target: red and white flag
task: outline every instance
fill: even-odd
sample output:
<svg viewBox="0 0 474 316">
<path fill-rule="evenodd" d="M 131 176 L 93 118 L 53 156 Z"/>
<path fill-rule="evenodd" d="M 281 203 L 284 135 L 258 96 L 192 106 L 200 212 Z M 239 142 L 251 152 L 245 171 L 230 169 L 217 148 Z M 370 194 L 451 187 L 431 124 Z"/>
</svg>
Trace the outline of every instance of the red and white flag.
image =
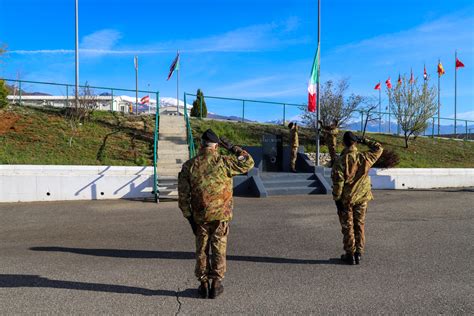
<svg viewBox="0 0 474 316">
<path fill-rule="evenodd" d="M 140 103 L 145 104 L 149 104 L 150 100 L 149 96 L 147 96 L 149 95 L 145 96 L 140 99 Z"/>
<path fill-rule="evenodd" d="M 387 82 L 385 82 L 388 89 L 391 89 L 392 87 L 391 81 L 390 77 L 385 81 Z"/>
<path fill-rule="evenodd" d="M 379 81 L 379 84 L 378 82 L 374 88 L 376 90 L 381 90 L 381 84 Z"/>
</svg>

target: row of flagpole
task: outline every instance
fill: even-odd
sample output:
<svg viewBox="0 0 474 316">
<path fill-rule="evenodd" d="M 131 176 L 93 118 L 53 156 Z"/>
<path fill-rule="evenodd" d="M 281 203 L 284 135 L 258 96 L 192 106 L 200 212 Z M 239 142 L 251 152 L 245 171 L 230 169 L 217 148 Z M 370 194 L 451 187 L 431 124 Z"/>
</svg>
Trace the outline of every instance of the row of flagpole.
<svg viewBox="0 0 474 316">
<path fill-rule="evenodd" d="M 457 51 L 455 51 L 455 82 L 454 105 L 454 135 L 458 134 L 457 133 L 457 72 L 458 68 L 463 68 L 464 64 L 458 59 L 457 55 Z M 438 121 L 438 137 L 440 134 L 440 90 L 440 78 L 445 74 L 445 70 L 439 58 L 438 60 L 437 70 L 438 76 L 438 99 L 438 107 L 437 111 Z M 380 81 L 375 85 L 374 89 L 379 91 L 379 113 L 381 113 L 381 83 Z M 392 86 L 390 76 L 385 82 L 387 89 L 392 89 Z M 425 64 L 424 67 L 423 78 L 425 82 L 428 80 L 428 76 Z M 409 81 L 410 84 L 414 84 L 415 80 L 412 68 Z M 397 85 L 401 85 L 402 81 L 400 73 L 398 77 Z M 379 132 L 381 129 L 381 122 L 379 119 Z"/>
</svg>

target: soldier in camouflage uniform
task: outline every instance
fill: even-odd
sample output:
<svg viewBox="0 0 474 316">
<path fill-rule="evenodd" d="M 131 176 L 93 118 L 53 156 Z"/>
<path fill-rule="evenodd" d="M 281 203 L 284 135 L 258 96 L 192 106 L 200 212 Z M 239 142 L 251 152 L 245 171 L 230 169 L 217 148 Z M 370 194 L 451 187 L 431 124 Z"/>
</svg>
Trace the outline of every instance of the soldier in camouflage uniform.
<svg viewBox="0 0 474 316">
<path fill-rule="evenodd" d="M 335 120 L 328 126 L 324 126 L 320 120 L 321 130 L 322 131 L 325 142 L 328 148 L 329 154 L 331 159 L 330 163 L 332 167 L 337 157 L 336 151 L 337 145 L 337 136 L 339 132 L 338 127 L 337 129 L 338 122 L 339 121 Z"/>
<path fill-rule="evenodd" d="M 215 133 L 209 129 L 202 135 L 202 147 L 197 156 L 184 163 L 178 179 L 179 206 L 184 216 L 190 223 L 195 235 L 196 245 L 196 261 L 195 274 L 201 284 L 198 290 L 202 298 L 214 298 L 223 292 L 222 280 L 226 269 L 226 254 L 227 238 L 229 231 L 229 223 L 232 218 L 233 200 L 233 187 L 232 176 L 246 173 L 255 165 L 252 157 L 242 148 L 232 145 L 226 138 L 219 139 Z M 218 144 L 230 151 L 234 155 L 228 156 L 219 155 Z"/>
<path fill-rule="evenodd" d="M 291 149 L 290 158 L 290 169 L 292 172 L 296 172 L 296 167 L 297 153 L 299 145 L 298 131 L 298 127 L 296 123 L 290 122 L 292 123 L 289 123 L 288 127 L 290 130 L 290 151 Z"/>
<path fill-rule="evenodd" d="M 341 259 L 348 264 L 359 264 L 364 251 L 365 241 L 364 225 L 368 202 L 373 199 L 370 178 L 368 175 L 369 170 L 382 154 L 383 150 L 382 146 L 378 142 L 364 138 L 360 138 L 356 136 L 351 132 L 345 132 L 343 139 L 345 147 L 341 155 L 336 161 L 332 169 L 333 192 L 332 193 L 337 206 L 339 219 L 342 229 L 345 254 L 341 256 Z M 361 143 L 369 146 L 369 151 L 363 152 L 359 152 L 355 143 Z"/>
</svg>

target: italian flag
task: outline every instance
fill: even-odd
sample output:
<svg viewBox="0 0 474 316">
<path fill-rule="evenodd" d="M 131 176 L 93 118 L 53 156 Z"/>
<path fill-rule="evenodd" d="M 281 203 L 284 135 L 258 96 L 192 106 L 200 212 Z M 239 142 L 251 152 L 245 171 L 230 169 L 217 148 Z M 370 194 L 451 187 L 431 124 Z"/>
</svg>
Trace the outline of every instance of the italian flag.
<svg viewBox="0 0 474 316">
<path fill-rule="evenodd" d="M 308 85 L 308 111 L 311 112 L 315 112 L 316 110 L 317 96 L 317 85 L 319 81 L 319 44 L 318 47 L 316 54 L 314 58 L 313 65 L 312 67 Z"/>
</svg>

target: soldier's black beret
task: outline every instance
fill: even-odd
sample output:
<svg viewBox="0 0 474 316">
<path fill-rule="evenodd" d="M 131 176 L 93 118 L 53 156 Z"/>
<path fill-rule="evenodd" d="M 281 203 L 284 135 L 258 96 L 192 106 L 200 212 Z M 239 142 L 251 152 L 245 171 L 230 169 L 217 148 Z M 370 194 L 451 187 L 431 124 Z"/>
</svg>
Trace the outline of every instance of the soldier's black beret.
<svg viewBox="0 0 474 316">
<path fill-rule="evenodd" d="M 219 137 L 211 130 L 213 129 L 208 129 L 203 133 L 201 138 L 202 138 L 203 141 L 211 143 L 219 143 Z"/>
<path fill-rule="evenodd" d="M 343 137 L 343 141 L 345 145 L 349 146 L 357 142 L 358 141 L 358 137 L 353 133 L 350 131 L 348 131 L 344 133 Z"/>
</svg>

